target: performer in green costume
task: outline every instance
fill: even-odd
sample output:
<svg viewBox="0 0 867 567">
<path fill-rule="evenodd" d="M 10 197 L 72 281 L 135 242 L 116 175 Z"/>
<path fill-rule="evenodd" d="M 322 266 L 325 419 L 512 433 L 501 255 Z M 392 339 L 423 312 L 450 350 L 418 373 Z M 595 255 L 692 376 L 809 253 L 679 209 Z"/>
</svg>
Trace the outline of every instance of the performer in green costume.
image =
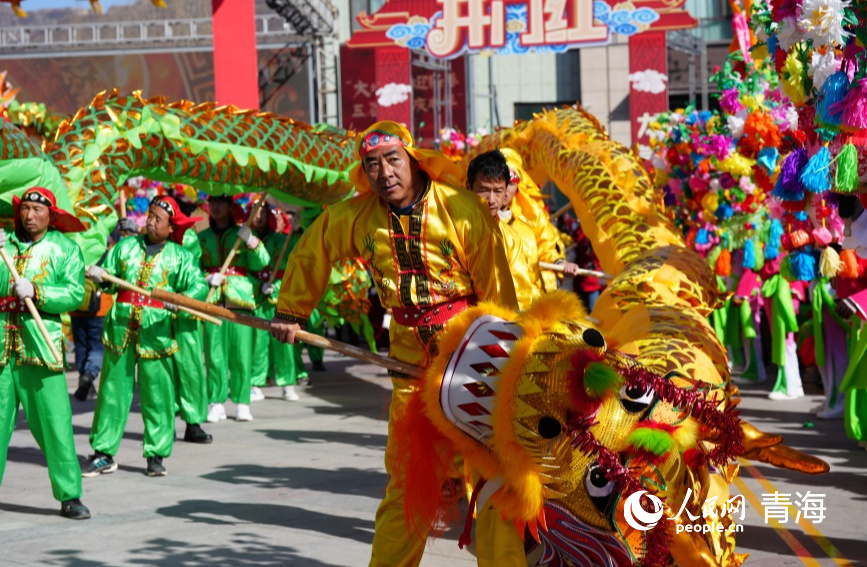
<svg viewBox="0 0 867 567">
<path fill-rule="evenodd" d="M 231 309 L 251 313 L 255 307 L 254 296 L 256 281 L 247 271 L 260 271 L 269 267 L 271 258 L 266 248 L 247 226 L 237 226 L 231 214 L 232 200 L 230 196 L 211 196 L 209 200 L 210 208 L 210 227 L 198 234 L 202 249 L 201 267 L 207 274 L 208 284 L 215 289 L 211 301 Z M 223 403 L 230 397 L 237 406 L 236 417 L 238 421 L 252 421 L 250 407 L 253 337 L 253 330 L 248 327 L 227 322 L 220 327 L 205 326 L 204 339 L 209 401 L 208 422 L 216 422 L 227 418 Z M 239 249 L 225 275 L 219 274 L 221 266 L 239 235 L 244 244 Z"/>
<path fill-rule="evenodd" d="M 259 284 L 254 288 L 256 305 L 255 316 L 269 320 L 275 316 L 277 299 L 288 254 L 300 237 L 296 234 L 286 234 L 287 230 L 291 232 L 291 227 L 281 211 L 267 205 L 261 208 L 252 226 L 258 237 L 266 247 L 272 259 L 272 265 L 269 269 L 253 273 Z M 297 372 L 294 346 L 276 341 L 266 330 L 253 330 L 252 385 L 251 397 L 253 401 L 265 399 L 260 388 L 265 386 L 270 372 L 274 377 L 276 384 L 283 389 L 282 398 L 288 401 L 296 401 L 300 398 L 294 388 L 297 382 Z M 269 282 L 274 269 L 278 270 L 273 280 Z M 278 259 L 282 260 L 280 266 L 273 265 Z M 285 243 L 286 251 L 280 258 Z"/>
<path fill-rule="evenodd" d="M 184 436 L 184 441 L 205 444 L 213 442 L 213 437 L 202 429 L 201 424 L 207 419 L 208 405 L 208 392 L 204 369 L 202 327 L 200 320 L 180 312 L 175 320 L 175 338 L 182 356 L 176 358 L 179 377 L 178 389 L 180 413 L 187 425 Z M 183 232 L 181 246 L 193 256 L 194 266 L 199 267 L 201 255 L 201 247 L 193 225 L 203 219 L 199 217 L 189 217 L 190 227 Z M 135 222 L 125 217 L 118 222 L 118 228 L 122 233 L 137 234 L 141 232 Z M 195 206 L 187 210 L 182 202 L 175 200 L 182 213 L 187 216 L 195 210 Z M 163 198 L 157 195 L 156 199 Z"/>
<path fill-rule="evenodd" d="M 5 470 L 8 447 L 16 424 L 19 405 L 23 407 L 30 430 L 45 455 L 54 498 L 61 502 L 61 515 L 73 519 L 88 519 L 91 513 L 81 502 L 81 471 L 73 439 L 72 414 L 63 363 L 55 360 L 34 319 L 25 306 L 24 299 L 29 297 L 37 307 L 57 351 L 63 353 L 61 314 L 75 309 L 82 303 L 84 294 L 84 264 L 81 249 L 62 233 L 83 231 L 84 227 L 75 217 L 57 207 L 54 195 L 47 189 L 36 187 L 27 190 L 21 198 L 13 198 L 15 230 L 8 235 L 0 229 L 0 245 L 14 260 L 21 279 L 14 282 L 5 263 L 0 262 L 0 319 L 5 330 L 0 357 L 0 481 Z"/>
<path fill-rule="evenodd" d="M 119 290 L 115 303 L 105 320 L 103 342 L 106 348 L 90 441 L 94 451 L 83 470 L 83 476 L 91 477 L 117 470 L 117 464 L 113 458 L 119 448 L 133 398 L 137 365 L 142 417 L 144 421 L 144 456 L 147 460 L 147 476 L 162 476 L 166 474 L 163 459 L 171 455 L 175 432 L 175 415 L 178 409 L 178 346 L 173 328 L 173 312 L 178 312 L 175 305 L 159 302 L 127 290 Z M 191 255 L 179 244 L 185 231 L 195 222 L 184 215 L 172 198 L 163 197 L 152 202 L 148 210 L 147 235 L 124 238 L 110 251 L 105 263 L 105 269 L 95 266 L 88 269 L 87 276 L 103 285 L 107 272 L 147 290 L 158 288 L 202 300 L 207 295 L 207 286 Z M 117 291 L 114 285 L 104 285 L 109 292 Z"/>
</svg>

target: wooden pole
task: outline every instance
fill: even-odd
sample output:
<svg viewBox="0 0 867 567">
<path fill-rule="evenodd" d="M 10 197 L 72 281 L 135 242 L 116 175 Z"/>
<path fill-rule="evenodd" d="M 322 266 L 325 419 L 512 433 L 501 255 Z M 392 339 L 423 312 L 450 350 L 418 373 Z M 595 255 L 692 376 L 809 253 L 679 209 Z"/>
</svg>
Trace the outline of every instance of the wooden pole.
<svg viewBox="0 0 867 567">
<path fill-rule="evenodd" d="M 151 297 L 152 293 L 143 288 L 130 283 L 125 280 L 121 279 L 106 272 L 102 275 L 104 279 L 118 286 L 138 293 L 147 297 Z M 179 310 L 196 317 L 204 321 L 220 326 L 222 325 L 222 320 L 216 318 L 193 309 L 178 305 Z"/>
<path fill-rule="evenodd" d="M 237 237 L 235 242 L 229 253 L 223 263 L 220 269 L 219 274 L 223 276 L 233 260 L 242 242 L 241 238 Z M 244 226 L 250 227 L 264 203 L 267 195 L 267 191 L 264 191 L 255 205 Z M 215 287 L 211 287 L 208 293 L 206 300 L 209 303 L 215 291 Z"/>
<path fill-rule="evenodd" d="M 550 220 L 552 221 L 556 220 L 573 208 L 572 202 L 570 202 L 561 208 L 551 215 Z"/>
<path fill-rule="evenodd" d="M 268 280 L 267 284 L 273 284 L 273 280 L 274 281 L 279 268 L 283 261 L 287 252 L 289 243 L 291 239 L 291 232 L 285 240 L 273 269 Z"/>
<path fill-rule="evenodd" d="M 118 215 L 120 219 L 126 218 L 126 197 L 125 192 L 122 187 L 119 192 L 119 210 Z"/>
<path fill-rule="evenodd" d="M 31 298 L 25 298 L 24 301 L 40 332 L 45 340 L 52 355 L 58 364 L 63 364 L 63 358 L 57 350 L 44 323 L 44 322 Z M 3 261 L 6 265 L 14 281 L 16 282 L 22 278 L 17 271 L 14 264 L 5 249 L 0 248 L 0 255 Z"/>
<path fill-rule="evenodd" d="M 387 369 L 402 373 L 413 378 L 420 378 L 422 374 L 422 369 L 409 364 L 394 360 L 351 345 L 330 339 L 304 331 L 297 331 L 296 337 L 308 344 L 335 351 L 350 357 L 380 366 Z M 206 303 L 160 289 L 155 289 L 152 294 L 152 298 L 200 310 L 225 320 L 262 330 L 270 331 L 270 320 L 242 314 L 213 304 Z"/>
<path fill-rule="evenodd" d="M 583 276 L 596 277 L 601 279 L 612 280 L 615 278 L 611 275 L 603 272 L 583 269 L 579 269 L 576 275 Z M 539 268 L 564 273 L 566 268 L 561 264 L 557 264 L 545 262 L 539 262 Z"/>
</svg>

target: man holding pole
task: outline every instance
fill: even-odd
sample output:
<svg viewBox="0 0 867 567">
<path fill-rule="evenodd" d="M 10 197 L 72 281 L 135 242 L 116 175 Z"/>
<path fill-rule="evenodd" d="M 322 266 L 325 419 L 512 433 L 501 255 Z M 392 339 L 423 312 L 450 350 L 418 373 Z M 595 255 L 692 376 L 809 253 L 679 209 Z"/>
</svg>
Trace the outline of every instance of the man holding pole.
<svg viewBox="0 0 867 567">
<path fill-rule="evenodd" d="M 46 457 L 53 495 L 61 504 L 60 515 L 72 519 L 87 519 L 91 513 L 80 501 L 82 491 L 81 471 L 73 439 L 72 415 L 62 356 L 62 331 L 61 314 L 75 309 L 82 303 L 84 295 L 84 264 L 81 249 L 62 233 L 83 231 L 84 227 L 76 218 L 56 206 L 55 196 L 47 189 L 35 187 L 13 199 L 15 231 L 8 235 L 0 229 L 0 253 L 3 259 L 0 275 L 0 319 L 5 329 L 0 365 L 0 480 L 5 469 L 8 448 L 17 419 L 19 403 L 23 408 L 32 434 Z"/>
<path fill-rule="evenodd" d="M 233 199 L 228 195 L 210 196 L 210 227 L 198 234 L 202 249 L 201 267 L 207 274 L 207 281 L 211 288 L 210 302 L 235 310 L 252 314 L 254 307 L 254 288 L 258 283 L 248 271 L 266 270 L 272 261 L 268 251 L 246 223 L 238 227 L 232 216 Z M 221 327 L 206 326 L 204 334 L 205 353 L 210 406 L 208 413 L 208 422 L 216 422 L 226 419 L 224 404 L 230 395 L 236 406 L 236 421 L 252 421 L 250 409 L 253 333 L 251 328 L 233 323 L 227 323 Z M 230 255 L 232 260 L 227 267 L 222 269 Z"/>
<path fill-rule="evenodd" d="M 271 333 L 279 340 L 292 343 L 318 302 L 327 285 L 333 261 L 362 256 L 372 272 L 383 306 L 392 308 L 394 316 L 390 329 L 392 358 L 417 366 L 426 366 L 436 351 L 437 337 L 451 318 L 478 301 L 494 301 L 506 308 L 516 309 L 517 301 L 501 237 L 494 220 L 477 197 L 448 183 L 457 183 L 461 175 L 449 159 L 438 152 L 417 148 L 408 130 L 397 123 L 382 120 L 361 133 L 356 140 L 356 150 L 360 163 L 349 174 L 361 195 L 328 207 L 305 233 L 289 257 Z M 401 481 L 392 476 L 377 514 L 371 561 L 372 566 L 417 566 L 424 551 L 425 541 L 410 532 L 405 522 Z M 526 566 L 523 545 L 513 526 L 504 522 L 497 511 L 490 509 L 478 512 L 477 551 L 480 565 Z M 405 409 L 409 393 L 418 386 L 404 376 L 393 373 L 393 391 L 390 415 L 397 416 Z M 390 436 L 385 460 L 388 473 L 395 449 Z"/>
<path fill-rule="evenodd" d="M 270 320 L 275 314 L 277 300 L 288 255 L 298 239 L 297 235 L 293 234 L 287 218 L 277 209 L 265 204 L 259 211 L 257 217 L 253 221 L 252 227 L 274 261 L 270 269 L 252 273 L 259 283 L 255 289 L 256 308 L 255 315 Z M 252 383 L 252 399 L 265 399 L 260 388 L 266 384 L 270 369 L 273 368 L 275 383 L 283 389 L 282 398 L 288 401 L 298 401 L 299 397 L 295 389 L 297 374 L 294 346 L 278 342 L 266 330 L 253 330 Z"/>
<path fill-rule="evenodd" d="M 538 262 L 561 265 L 562 273 L 572 276 L 577 275 L 578 265 L 565 260 L 565 254 L 559 249 L 560 239 L 559 231 L 550 221 L 541 201 L 542 197 L 538 187 L 523 167 L 523 158 L 512 148 L 502 148 L 501 152 L 505 158 L 509 168 L 510 175 L 503 206 L 499 212 L 500 219 L 515 230 L 529 249 L 528 253 Z M 557 272 L 543 268 L 541 275 L 544 291 L 549 293 L 559 288 Z"/>
<path fill-rule="evenodd" d="M 177 411 L 178 366 L 176 356 L 179 352 L 172 321 L 176 306 L 151 299 L 143 293 L 121 289 L 111 310 L 105 320 L 103 343 L 106 348 L 90 441 L 94 451 L 83 470 L 83 476 L 92 477 L 117 470 L 117 464 L 113 458 L 119 448 L 133 398 L 137 367 L 142 416 L 144 421 L 144 452 L 147 476 L 166 476 L 163 460 L 171 455 L 175 433 L 175 415 Z M 145 293 L 158 288 L 201 299 L 207 294 L 207 286 L 191 255 L 179 243 L 193 221 L 182 213 L 173 199 L 164 197 L 153 201 L 148 210 L 146 235 L 123 238 L 110 252 L 103 268 L 93 266 L 87 270 L 88 277 L 104 285 L 110 293 L 115 290 L 115 283 L 130 282 Z M 183 353 L 189 357 L 199 353 Z"/>
</svg>

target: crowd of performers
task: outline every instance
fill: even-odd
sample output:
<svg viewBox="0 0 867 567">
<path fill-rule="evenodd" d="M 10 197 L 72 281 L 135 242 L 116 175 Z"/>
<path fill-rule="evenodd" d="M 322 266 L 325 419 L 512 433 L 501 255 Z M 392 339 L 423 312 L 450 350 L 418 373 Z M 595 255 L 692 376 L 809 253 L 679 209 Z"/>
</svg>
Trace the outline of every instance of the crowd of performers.
<svg viewBox="0 0 867 567">
<path fill-rule="evenodd" d="M 350 174 L 357 196 L 304 216 L 301 231 L 278 208 L 251 206 L 250 222 L 240 223 L 230 196 L 210 196 L 208 227 L 196 234 L 190 208 L 167 195 L 152 199 L 143 229 L 122 218 L 117 241 L 95 266 L 85 267 L 80 250 L 64 233 L 83 229 L 79 221 L 58 207 L 51 191 L 34 187 L 15 200 L 15 229 L 0 233 L 0 246 L 13 256 L 19 276 L 0 277 L 5 334 L 0 385 L 2 474 L 19 404 L 23 406 L 31 432 L 46 456 L 53 493 L 65 517 L 82 520 L 91 514 L 80 500 L 82 478 L 112 473 L 138 381 L 144 430 L 143 450 L 148 476 L 163 476 L 174 445 L 176 415 L 186 421 L 185 442 L 212 443 L 201 424 L 227 419 L 226 401 L 232 399 L 237 422 L 253 420 L 250 403 L 263 398 L 261 389 L 272 377 L 287 401 L 299 400 L 295 386 L 306 374 L 300 349 L 306 347 L 315 369 L 323 370 L 321 349 L 297 343 L 298 330 L 322 333 L 324 320 L 348 325 L 375 351 L 376 331 L 367 316 L 370 288 L 376 288 L 375 302 L 389 312 L 390 357 L 413 366 L 426 367 L 436 353 L 438 337 L 456 315 L 479 302 L 493 302 L 509 310 L 523 310 L 535 298 L 559 288 L 563 275 L 576 276 L 580 266 L 565 259 L 569 247 L 583 268 L 598 268 L 581 231 L 567 222 L 567 236 L 552 224 L 538 188 L 524 170 L 519 154 L 506 148 L 477 155 L 464 171 L 442 153 L 417 147 L 410 133 L 398 123 L 376 122 L 355 139 L 359 164 Z M 806 354 L 810 341 L 798 335 L 799 329 L 815 329 L 811 343 L 824 342 L 824 358 L 818 365 L 827 397 L 818 417 L 835 419 L 854 398 L 840 391 L 847 365 L 840 337 L 850 315 L 867 312 L 859 298 L 867 282 L 850 289 L 803 288 L 768 273 L 746 270 L 728 281 L 735 293 L 729 304 L 714 315 L 716 327 L 742 375 L 764 380 L 766 361 L 779 369 L 771 400 L 789 400 L 803 395 L 797 353 Z M 89 440 L 94 453 L 80 466 L 73 439 L 71 411 L 63 364 L 55 360 L 23 303 L 28 299 L 36 305 L 56 347 L 63 346 L 61 314 L 71 312 L 80 382 L 74 397 L 83 401 L 96 392 L 96 406 Z M 371 565 L 416 565 L 426 543 L 406 527 L 401 479 L 392 475 L 377 514 Z M 512 523 L 490 508 L 477 514 L 477 550 L 479 565 L 526 565 L 524 546 Z M 228 321 L 220 326 L 203 322 L 176 306 L 116 285 L 119 278 L 150 292 L 157 288 L 271 320 L 271 333 Z M 401 412 L 416 384 L 405 375 L 392 371 L 391 416 Z M 574 290 L 591 306 L 604 281 L 576 277 Z M 851 241 L 867 246 L 867 232 L 858 228 L 863 206 L 853 198 Z M 242 244 L 226 269 L 221 269 L 238 238 Z M 848 298 L 830 312 L 828 297 Z M 396 450 L 389 435 L 385 463 Z M 334 286 L 344 286 L 350 293 L 333 294 Z M 97 336 L 104 349 L 92 348 Z M 99 300 L 113 294 L 110 304 Z"/>
<path fill-rule="evenodd" d="M 7 272 L 2 310 L 6 329 L 2 369 L 12 377 L 3 381 L 3 466 L 20 404 L 33 434 L 46 456 L 54 497 L 61 502 L 61 515 L 78 520 L 91 514 L 81 502 L 81 479 L 117 471 L 117 456 L 138 381 L 144 432 L 143 449 L 147 476 L 163 476 L 174 445 L 176 415 L 186 423 L 185 442 L 212 443 L 201 424 L 227 419 L 225 402 L 233 401 L 236 421 L 252 421 L 251 401 L 264 399 L 261 389 L 270 377 L 283 391 L 284 400 L 299 400 L 296 384 L 307 376 L 301 349 L 306 348 L 314 370 L 323 370 L 322 349 L 292 342 L 298 328 L 322 334 L 324 323 L 349 326 L 375 352 L 377 334 L 367 315 L 372 302 L 367 293 L 375 286 L 374 302 L 388 311 L 391 355 L 399 360 L 424 367 L 435 349 L 436 337 L 452 316 L 481 300 L 495 300 L 512 309 L 527 305 L 534 297 L 557 288 L 558 275 L 538 269 L 540 260 L 559 264 L 558 271 L 572 274 L 578 266 L 565 261 L 562 235 L 550 224 L 538 190 L 522 169 L 519 155 L 509 150 L 484 154 L 470 164 L 467 191 L 452 184 L 462 176 L 454 162 L 438 152 L 416 148 L 407 130 L 389 122 L 377 124 L 358 138 L 358 157 L 364 160 L 352 177 L 361 195 L 293 222 L 278 207 L 251 207 L 253 218 L 244 223 L 231 196 L 218 195 L 208 198 L 208 227 L 197 233 L 193 226 L 204 219 L 190 215 L 195 207 L 164 194 L 152 199 L 143 228 L 123 217 L 115 232 L 116 240 L 97 264 L 86 268 L 80 249 L 64 233 L 84 230 L 80 221 L 57 206 L 53 193 L 35 186 L 14 202 L 14 227 L 2 233 L 2 246 L 15 260 L 18 276 Z M 56 361 L 25 305 L 27 298 L 37 306 L 56 349 L 64 346 L 61 314 L 70 313 L 79 378 L 75 399 L 97 398 L 90 438 L 93 454 L 81 465 L 73 443 L 70 405 L 62 361 Z M 157 288 L 274 321 L 272 333 L 229 322 L 220 326 L 204 323 L 175 306 L 118 285 L 120 279 L 148 292 Z M 390 485 L 373 555 L 382 558 L 420 555 L 423 546 L 404 533 L 399 490 Z M 398 407 L 411 382 L 395 377 L 394 405 Z M 243 242 L 226 269 L 221 269 L 237 238 Z"/>
</svg>

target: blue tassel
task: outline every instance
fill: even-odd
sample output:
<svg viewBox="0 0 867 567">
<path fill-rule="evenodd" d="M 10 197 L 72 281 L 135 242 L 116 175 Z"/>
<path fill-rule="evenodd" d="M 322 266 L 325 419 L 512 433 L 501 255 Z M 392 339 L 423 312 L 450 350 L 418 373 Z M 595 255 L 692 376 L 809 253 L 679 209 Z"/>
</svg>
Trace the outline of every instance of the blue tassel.
<svg viewBox="0 0 867 567">
<path fill-rule="evenodd" d="M 732 207 L 729 205 L 724 203 L 719 206 L 715 212 L 715 215 L 720 222 L 726 221 L 732 217 L 733 213 Z"/>
<path fill-rule="evenodd" d="M 754 270 L 756 266 L 755 244 L 752 239 L 748 239 L 745 244 L 743 252 L 743 256 L 742 265 L 744 269 Z"/>
<path fill-rule="evenodd" d="M 779 156 L 779 152 L 777 148 L 773 147 L 764 147 L 758 154 L 758 162 L 766 171 L 768 176 L 772 175 L 776 167 Z"/>
<path fill-rule="evenodd" d="M 766 260 L 773 260 L 778 258 L 781 245 L 781 238 L 783 234 L 783 227 L 779 219 L 773 219 L 769 229 L 769 233 L 768 242 L 765 248 L 764 255 Z"/>
<path fill-rule="evenodd" d="M 710 242 L 709 238 L 709 234 L 707 230 L 703 228 L 698 230 L 696 237 L 696 244 L 704 245 Z"/>
<path fill-rule="evenodd" d="M 771 34 L 768 39 L 767 43 L 768 53 L 772 61 L 774 60 L 777 48 L 779 44 L 778 38 L 777 38 L 776 34 Z"/>
<path fill-rule="evenodd" d="M 800 175 L 800 180 L 805 189 L 813 193 L 823 193 L 831 190 L 830 164 L 831 158 L 829 149 L 824 145 L 808 162 L 806 166 L 802 171 Z"/>
<path fill-rule="evenodd" d="M 831 111 L 832 106 L 844 99 L 850 87 L 850 83 L 848 75 L 845 72 L 839 71 L 830 76 L 824 84 L 818 96 L 818 103 L 816 106 L 816 114 L 817 122 L 827 128 L 832 128 L 836 129 L 840 125 L 844 108 L 838 108 L 836 113 Z"/>
<path fill-rule="evenodd" d="M 780 271 L 787 280 L 792 281 L 811 281 L 817 277 L 818 262 L 818 258 L 814 251 L 800 250 L 791 253 L 786 257 L 781 265 Z"/>
<path fill-rule="evenodd" d="M 806 149 L 802 148 L 798 148 L 790 153 L 783 162 L 779 176 L 772 194 L 784 201 L 799 201 L 804 199 L 804 187 L 799 178 L 801 172 L 805 166 L 807 161 Z"/>
</svg>

